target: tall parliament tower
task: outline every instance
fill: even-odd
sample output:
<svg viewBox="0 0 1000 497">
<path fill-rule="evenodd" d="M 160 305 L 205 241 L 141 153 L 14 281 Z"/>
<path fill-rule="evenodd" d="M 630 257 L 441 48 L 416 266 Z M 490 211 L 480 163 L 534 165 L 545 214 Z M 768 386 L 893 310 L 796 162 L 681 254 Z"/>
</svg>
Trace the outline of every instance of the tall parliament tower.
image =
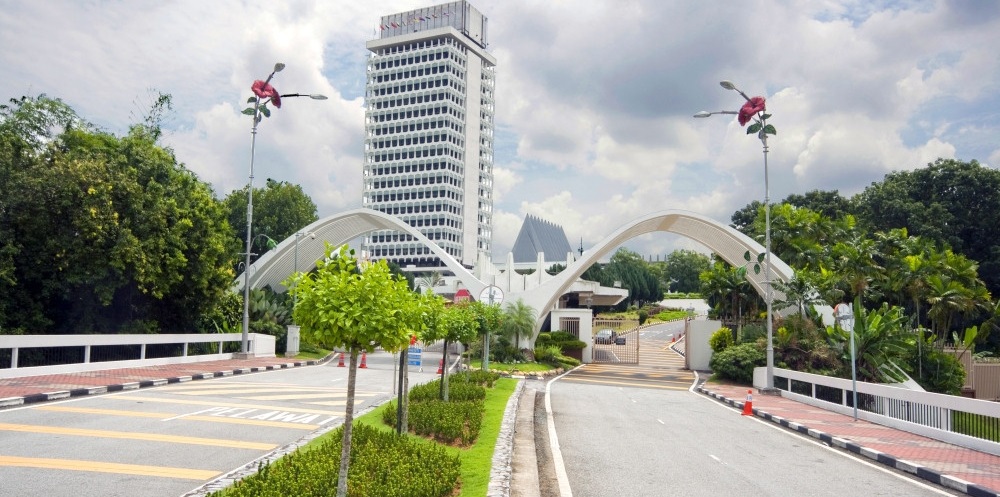
<svg viewBox="0 0 1000 497">
<path fill-rule="evenodd" d="M 366 43 L 370 53 L 367 66 L 363 207 L 394 215 L 419 231 L 468 268 L 474 265 L 480 253 L 490 254 L 492 233 L 495 58 L 487 52 L 487 19 L 466 1 L 458 1 L 381 17 L 378 38 Z M 410 236 L 392 231 L 377 231 L 365 237 L 364 244 L 369 258 L 389 260 L 408 270 L 444 270 L 444 264 L 427 248 Z"/>
</svg>

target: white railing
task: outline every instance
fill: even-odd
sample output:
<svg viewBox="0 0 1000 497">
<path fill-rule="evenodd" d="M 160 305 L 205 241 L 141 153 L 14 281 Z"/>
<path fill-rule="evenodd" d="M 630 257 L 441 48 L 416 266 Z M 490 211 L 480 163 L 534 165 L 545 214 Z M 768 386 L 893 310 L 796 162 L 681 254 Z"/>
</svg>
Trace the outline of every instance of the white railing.
<svg viewBox="0 0 1000 497">
<path fill-rule="evenodd" d="M 1000 455 L 1000 443 L 993 441 L 1000 433 L 1000 403 L 943 394 L 916 391 L 892 385 L 857 382 L 858 417 L 867 421 L 995 455 Z M 800 402 L 847 415 L 854 413 L 852 384 L 851 380 L 774 368 L 774 386 L 782 391 L 781 396 Z M 766 368 L 754 368 L 754 386 L 763 386 L 766 381 Z"/>
<path fill-rule="evenodd" d="M 239 333 L 223 334 L 139 334 L 117 335 L 8 335 L 0 336 L 0 378 L 7 378 L 130 367 L 197 362 L 232 358 L 233 353 L 225 350 L 240 350 L 243 336 Z M 259 357 L 275 357 L 275 340 L 273 336 L 251 333 L 248 337 L 248 351 Z"/>
</svg>

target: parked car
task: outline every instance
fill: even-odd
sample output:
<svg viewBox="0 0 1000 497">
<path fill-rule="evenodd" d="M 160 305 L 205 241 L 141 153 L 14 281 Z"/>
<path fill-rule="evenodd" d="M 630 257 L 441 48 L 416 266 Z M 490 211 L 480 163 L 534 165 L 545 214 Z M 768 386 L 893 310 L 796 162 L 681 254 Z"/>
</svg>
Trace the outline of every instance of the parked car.
<svg viewBox="0 0 1000 497">
<path fill-rule="evenodd" d="M 610 329 L 601 329 L 594 337 L 594 344 L 614 344 L 617 336 L 616 332 Z"/>
<path fill-rule="evenodd" d="M 624 336 L 617 336 L 617 334 L 615 334 L 614 340 L 614 344 L 617 345 L 624 345 L 626 344 L 626 340 Z"/>
</svg>

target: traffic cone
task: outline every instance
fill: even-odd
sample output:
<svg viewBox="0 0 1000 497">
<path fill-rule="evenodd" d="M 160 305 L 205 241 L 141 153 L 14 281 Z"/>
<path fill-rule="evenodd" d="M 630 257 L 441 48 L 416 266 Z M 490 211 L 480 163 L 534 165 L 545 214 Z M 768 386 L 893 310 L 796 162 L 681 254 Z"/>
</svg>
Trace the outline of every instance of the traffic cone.
<svg viewBox="0 0 1000 497">
<path fill-rule="evenodd" d="M 344 353 L 340 353 L 339 358 L 338 367 L 345 367 L 344 357 Z"/>
<path fill-rule="evenodd" d="M 359 364 L 359 368 L 367 368 L 366 361 L 366 353 L 363 352 L 360 365 Z"/>
<path fill-rule="evenodd" d="M 671 341 L 672 343 L 676 342 L 676 335 L 672 334 L 671 337 Z"/>
<path fill-rule="evenodd" d="M 743 416 L 753 416 L 752 403 L 752 390 L 748 390 L 742 413 Z"/>
<path fill-rule="evenodd" d="M 436 374 L 443 374 L 443 358 L 439 363 L 439 367 Z"/>
</svg>

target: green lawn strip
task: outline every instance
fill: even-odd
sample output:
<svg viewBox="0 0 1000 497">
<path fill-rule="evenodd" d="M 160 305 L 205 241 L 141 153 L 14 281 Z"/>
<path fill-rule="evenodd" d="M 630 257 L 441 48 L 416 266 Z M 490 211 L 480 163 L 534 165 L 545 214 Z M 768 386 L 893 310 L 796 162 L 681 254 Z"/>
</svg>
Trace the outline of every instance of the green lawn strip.
<svg viewBox="0 0 1000 497">
<path fill-rule="evenodd" d="M 489 362 L 490 369 L 494 371 L 499 371 L 510 372 L 517 371 L 529 373 L 534 372 L 543 372 L 552 370 L 557 368 L 549 364 L 530 362 L 511 364 L 505 363 Z M 479 370 L 483 367 L 481 360 L 472 360 L 470 367 L 474 370 Z"/>
<path fill-rule="evenodd" d="M 488 389 L 484 403 L 485 414 L 479 437 L 473 445 L 466 449 L 451 447 L 444 447 L 449 454 L 459 456 L 461 460 L 461 469 L 462 489 L 459 497 L 482 497 L 487 494 L 494 450 L 508 400 L 516 388 L 518 380 L 507 378 L 502 378 L 497 381 L 492 389 Z M 387 426 L 382 421 L 382 411 L 391 406 L 387 402 L 355 419 L 355 425 L 364 424 L 383 431 L 394 431 L 394 427 Z M 311 441 L 298 450 L 305 452 L 318 447 L 329 437 L 338 432 L 332 431 Z M 410 436 L 421 444 L 435 444 L 435 442 L 420 437 Z"/>
</svg>

